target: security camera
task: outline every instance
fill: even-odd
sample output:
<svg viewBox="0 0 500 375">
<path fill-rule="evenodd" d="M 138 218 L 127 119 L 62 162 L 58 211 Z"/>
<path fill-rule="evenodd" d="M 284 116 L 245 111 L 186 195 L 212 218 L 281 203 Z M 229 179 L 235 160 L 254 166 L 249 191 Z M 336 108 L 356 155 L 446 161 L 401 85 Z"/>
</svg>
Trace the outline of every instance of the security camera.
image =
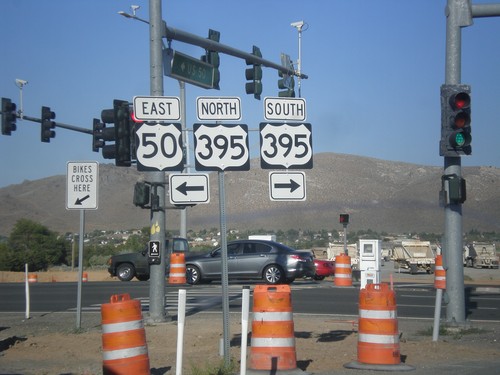
<svg viewBox="0 0 500 375">
<path fill-rule="evenodd" d="M 134 16 L 136 15 L 136 11 L 141 7 L 138 5 L 131 5 L 130 7 Z"/>
<path fill-rule="evenodd" d="M 292 28 L 293 27 L 300 28 L 304 25 L 304 21 L 299 21 L 291 23 Z"/>
<path fill-rule="evenodd" d="M 18 86 L 20 86 L 20 87 L 25 85 L 28 84 L 28 81 L 20 79 L 16 79 L 15 81 Z"/>
</svg>

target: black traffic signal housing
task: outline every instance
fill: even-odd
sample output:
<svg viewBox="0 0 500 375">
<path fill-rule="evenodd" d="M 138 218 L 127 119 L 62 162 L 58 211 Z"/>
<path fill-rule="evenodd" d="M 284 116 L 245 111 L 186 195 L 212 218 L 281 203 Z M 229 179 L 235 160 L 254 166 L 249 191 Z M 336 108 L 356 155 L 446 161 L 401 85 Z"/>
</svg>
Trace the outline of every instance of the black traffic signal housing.
<svg viewBox="0 0 500 375">
<path fill-rule="evenodd" d="M 150 208 L 151 198 L 150 184 L 149 184 L 145 182 L 137 182 L 134 187 L 133 204 L 142 208 Z"/>
<path fill-rule="evenodd" d="M 471 98 L 470 94 L 471 90 L 469 85 L 441 85 L 441 129 L 440 152 L 440 156 L 458 156 L 471 154 L 471 142 L 472 138 L 471 133 Z"/>
<path fill-rule="evenodd" d="M 340 214 L 339 218 L 339 222 L 342 224 L 346 225 L 349 224 L 349 214 Z"/>
<path fill-rule="evenodd" d="M 247 61 L 247 65 L 252 65 L 252 67 L 245 70 L 245 76 L 248 81 L 245 85 L 245 89 L 247 94 L 253 94 L 256 99 L 260 100 L 263 88 L 262 81 L 262 66 L 258 64 L 254 64 Z M 253 46 L 252 54 L 258 57 L 263 58 L 260 50 L 257 46 Z"/>
<path fill-rule="evenodd" d="M 50 139 L 55 137 L 55 131 L 53 130 L 56 126 L 56 122 L 52 120 L 56 118 L 55 112 L 51 111 L 50 107 L 42 106 L 41 111 L 41 141 L 46 143 L 50 143 Z"/>
<path fill-rule="evenodd" d="M 93 136 L 92 151 L 97 152 L 102 148 L 102 153 L 104 158 L 109 159 L 115 159 L 115 144 L 106 146 L 106 142 L 113 141 L 115 140 L 115 132 L 114 128 L 107 128 L 105 123 L 101 122 L 101 120 L 94 118 L 93 121 Z"/>
<path fill-rule="evenodd" d="M 16 110 L 16 104 L 11 102 L 11 99 L 6 98 L 2 98 L 1 106 L 2 116 L 2 134 L 11 136 L 11 132 L 16 130 L 16 124 L 17 116 L 15 112 Z"/>
<path fill-rule="evenodd" d="M 279 97 L 290 97 L 294 98 L 295 97 L 295 93 L 294 88 L 295 87 L 294 76 L 292 75 L 285 74 L 279 71 L 279 76 L 283 78 L 278 79 L 278 88 L 284 91 L 279 91 L 278 94 Z"/>
<path fill-rule="evenodd" d="M 132 130 L 129 103 L 126 101 L 114 99 L 113 104 L 113 109 L 106 109 L 101 112 L 102 128 L 101 137 L 99 137 L 99 129 L 101 126 L 94 120 L 95 127 L 93 133 L 93 147 L 102 145 L 102 154 L 105 159 L 115 159 L 115 166 L 131 166 L 131 136 Z M 108 124 L 114 124 L 114 128 L 105 126 Z M 116 142 L 113 144 L 105 144 L 112 141 Z M 104 142 L 104 143 L 99 142 L 101 138 Z"/>
<path fill-rule="evenodd" d="M 220 88 L 219 84 L 220 82 L 220 72 L 219 68 L 220 64 L 220 57 L 218 51 L 206 50 L 206 54 L 201 57 L 202 61 L 212 65 L 214 67 L 213 88 L 219 90 Z M 209 29 L 209 34 L 207 38 L 218 43 L 220 40 L 220 32 L 215 30 Z"/>
<path fill-rule="evenodd" d="M 456 174 L 442 175 L 442 188 L 441 192 L 443 195 L 445 205 L 454 204 L 463 204 L 466 200 L 466 180 Z"/>
</svg>

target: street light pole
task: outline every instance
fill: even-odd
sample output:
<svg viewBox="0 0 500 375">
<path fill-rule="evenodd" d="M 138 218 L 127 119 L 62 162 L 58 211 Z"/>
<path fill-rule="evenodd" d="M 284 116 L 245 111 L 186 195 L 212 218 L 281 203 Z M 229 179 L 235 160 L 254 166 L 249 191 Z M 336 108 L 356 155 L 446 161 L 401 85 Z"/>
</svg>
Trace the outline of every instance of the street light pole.
<svg viewBox="0 0 500 375">
<path fill-rule="evenodd" d="M 297 62 L 298 82 L 298 96 L 301 97 L 301 68 L 302 60 L 301 55 L 302 33 L 304 25 L 308 25 L 303 21 L 299 21 L 291 23 L 291 26 L 296 28 L 298 32 L 298 57 Z"/>
</svg>

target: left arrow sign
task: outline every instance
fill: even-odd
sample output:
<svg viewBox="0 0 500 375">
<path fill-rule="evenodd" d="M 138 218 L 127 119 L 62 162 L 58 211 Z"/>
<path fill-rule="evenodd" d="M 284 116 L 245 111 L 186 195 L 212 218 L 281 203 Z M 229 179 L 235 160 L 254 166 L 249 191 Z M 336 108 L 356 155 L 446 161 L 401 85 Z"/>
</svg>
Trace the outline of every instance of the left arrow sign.
<svg viewBox="0 0 500 375">
<path fill-rule="evenodd" d="M 190 204 L 209 203 L 209 181 L 208 174 L 170 174 L 169 177 L 170 202 L 175 205 Z"/>
</svg>

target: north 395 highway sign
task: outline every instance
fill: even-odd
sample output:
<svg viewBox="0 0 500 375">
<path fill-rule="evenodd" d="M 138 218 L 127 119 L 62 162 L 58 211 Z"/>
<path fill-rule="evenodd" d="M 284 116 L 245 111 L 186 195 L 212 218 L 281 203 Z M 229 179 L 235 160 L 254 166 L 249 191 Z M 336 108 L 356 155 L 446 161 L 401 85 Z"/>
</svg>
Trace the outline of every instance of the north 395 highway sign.
<svg viewBox="0 0 500 375">
<path fill-rule="evenodd" d="M 249 150 L 248 129 L 247 125 L 243 124 L 230 125 L 226 124 L 202 124 L 198 123 L 193 125 L 194 140 L 195 166 L 197 171 L 246 171 L 250 170 Z"/>
</svg>

